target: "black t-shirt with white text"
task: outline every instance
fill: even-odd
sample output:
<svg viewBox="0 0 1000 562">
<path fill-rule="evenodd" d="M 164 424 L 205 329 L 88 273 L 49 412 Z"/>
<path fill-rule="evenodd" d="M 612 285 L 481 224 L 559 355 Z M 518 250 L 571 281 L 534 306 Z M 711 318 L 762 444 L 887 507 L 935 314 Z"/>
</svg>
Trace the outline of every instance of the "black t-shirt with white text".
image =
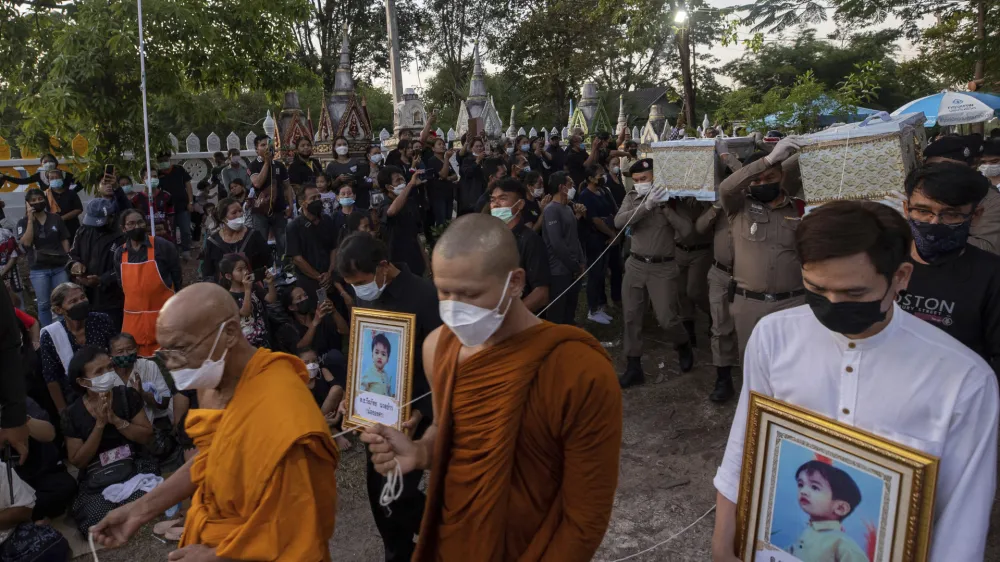
<svg viewBox="0 0 1000 562">
<path fill-rule="evenodd" d="M 969 245 L 961 255 L 938 264 L 928 265 L 917 263 L 910 259 L 914 269 L 907 290 L 896 299 L 902 309 L 938 327 L 974 351 L 996 368 L 995 361 L 1000 359 L 1000 257 Z"/>
</svg>

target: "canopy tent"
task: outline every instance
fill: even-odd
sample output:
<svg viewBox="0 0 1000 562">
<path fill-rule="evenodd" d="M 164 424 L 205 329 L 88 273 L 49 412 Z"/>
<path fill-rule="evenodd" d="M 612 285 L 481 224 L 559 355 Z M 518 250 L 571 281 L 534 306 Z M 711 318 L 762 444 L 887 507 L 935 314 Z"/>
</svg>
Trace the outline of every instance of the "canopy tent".
<svg viewBox="0 0 1000 562">
<path fill-rule="evenodd" d="M 846 114 L 836 101 L 828 96 L 824 95 L 811 102 L 814 107 L 820 108 L 820 112 L 818 120 L 818 125 L 822 128 L 828 127 L 836 123 L 853 123 L 862 121 L 868 116 L 879 112 L 878 110 L 860 107 L 855 107 L 853 114 Z M 776 127 L 786 125 L 782 120 L 778 114 L 772 114 L 764 117 L 764 123 L 770 127 Z M 797 121 L 797 116 L 793 116 L 789 121 Z"/>
<path fill-rule="evenodd" d="M 927 119 L 924 127 L 930 127 L 935 125 L 950 126 L 988 121 L 994 117 L 1000 109 L 1000 96 L 975 92 L 953 92 L 945 91 L 910 102 L 901 107 L 891 114 L 895 116 L 906 113 L 923 112 Z"/>
</svg>

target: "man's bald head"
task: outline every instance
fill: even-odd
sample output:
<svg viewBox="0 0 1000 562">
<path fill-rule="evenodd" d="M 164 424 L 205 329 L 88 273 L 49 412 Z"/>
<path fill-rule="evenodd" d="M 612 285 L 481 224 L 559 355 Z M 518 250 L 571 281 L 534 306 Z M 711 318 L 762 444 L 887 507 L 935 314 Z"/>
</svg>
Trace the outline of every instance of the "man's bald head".
<svg viewBox="0 0 1000 562">
<path fill-rule="evenodd" d="M 191 285 L 183 289 L 167 301 L 161 310 L 157 323 L 158 327 L 169 327 L 175 329 L 199 331 L 198 328 L 210 325 L 216 326 L 224 321 L 238 316 L 239 312 L 234 299 L 227 290 L 216 284 L 204 282 Z"/>
<path fill-rule="evenodd" d="M 476 214 L 464 215 L 454 220 L 443 234 L 434 247 L 434 256 L 448 260 L 459 258 L 471 258 L 476 260 L 480 266 L 479 270 L 484 274 L 505 278 L 509 272 L 519 267 L 519 256 L 515 238 L 508 227 L 500 220 L 490 215 Z"/>
</svg>

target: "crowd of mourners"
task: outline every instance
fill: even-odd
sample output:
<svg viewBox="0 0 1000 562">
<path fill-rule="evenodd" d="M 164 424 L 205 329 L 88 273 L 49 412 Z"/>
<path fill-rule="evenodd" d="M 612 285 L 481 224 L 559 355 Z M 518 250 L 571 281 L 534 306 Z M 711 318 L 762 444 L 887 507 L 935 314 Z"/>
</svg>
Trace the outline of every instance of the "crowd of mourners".
<svg viewBox="0 0 1000 562">
<path fill-rule="evenodd" d="M 643 317 L 650 308 L 677 353 L 680 371 L 692 370 L 699 332 L 696 321 L 707 326 L 716 381 L 710 399 L 722 403 L 736 395 L 733 379 L 756 323 L 768 314 L 811 302 L 796 256 L 794 223 L 803 215 L 794 139 L 784 139 L 743 159 L 723 153 L 727 172 L 716 203 L 669 197 L 653 180 L 652 160 L 638 158 L 636 142 L 624 131 L 616 138 L 600 132 L 587 142 L 579 130 L 566 139 L 521 136 L 500 141 L 465 136 L 453 147 L 432 132 L 433 117 L 417 136 L 403 130 L 393 150 L 353 146 L 342 136 L 333 142 L 334 158 L 324 166 L 313 156 L 311 139 L 300 138 L 288 159 L 276 158 L 272 138 L 258 137 L 249 163 L 237 150 L 217 154 L 210 176 L 198 183 L 165 151 L 149 172 L 105 174 L 84 206 L 79 193 L 84 187 L 49 154 L 36 174 L 0 180 L 25 185 L 25 218 L 0 230 L 0 273 L 19 322 L 28 392 L 29 461 L 16 467 L 11 491 L 0 476 L 0 515 L 15 512 L 0 523 L 0 561 L 19 560 L 20 553 L 50 548 L 57 553 L 65 541 L 44 522 L 68 513 L 82 535 L 118 506 L 137 500 L 193 455 L 195 447 L 185 430 L 186 412 L 199 406 L 195 391 L 178 389 L 157 350 L 156 315 L 170 297 L 191 282 L 214 282 L 229 291 L 239 310 L 241 330 L 250 345 L 298 355 L 307 365 L 310 391 L 333 433 L 339 432 L 347 373 L 345 354 L 352 308 L 380 301 L 384 307 L 418 307 L 419 340 L 441 324 L 436 301 L 417 303 L 408 285 L 432 274 L 428 250 L 456 215 L 490 213 L 512 230 L 525 277 L 521 299 L 529 310 L 556 324 L 609 324 L 620 316 L 626 368 L 619 378 L 622 388 L 643 383 Z M 908 287 L 897 299 L 899 307 L 939 327 L 995 367 L 1000 351 L 1000 131 L 990 137 L 941 135 L 925 149 L 923 165 L 908 178 L 900 209 L 912 225 L 916 251 Z M 389 559 L 409 559 L 423 508 L 403 497 L 391 515 L 377 505 L 381 479 L 369 465 L 369 498 Z M 158 531 L 175 539 L 185 523 L 180 518 Z M 423 376 L 414 376 L 414 397 L 429 389 Z M 585 291 L 586 309 L 577 314 L 580 290 Z M 433 413 L 428 404 L 420 428 L 422 433 Z M 349 447 L 348 438 L 337 436 L 338 447 Z"/>
</svg>

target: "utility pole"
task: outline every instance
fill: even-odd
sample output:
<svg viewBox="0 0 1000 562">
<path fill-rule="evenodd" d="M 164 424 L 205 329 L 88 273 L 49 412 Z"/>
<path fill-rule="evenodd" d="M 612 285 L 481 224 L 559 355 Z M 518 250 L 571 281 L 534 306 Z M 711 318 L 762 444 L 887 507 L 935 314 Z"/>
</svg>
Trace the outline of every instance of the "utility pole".
<svg viewBox="0 0 1000 562">
<path fill-rule="evenodd" d="M 396 13 L 395 0 L 385 0 L 388 40 L 389 38 L 389 54 L 391 77 L 391 88 L 393 100 L 394 130 L 398 131 L 400 127 L 399 115 L 397 110 L 398 106 L 403 100 L 403 93 L 400 54 L 400 46 Z"/>
</svg>

